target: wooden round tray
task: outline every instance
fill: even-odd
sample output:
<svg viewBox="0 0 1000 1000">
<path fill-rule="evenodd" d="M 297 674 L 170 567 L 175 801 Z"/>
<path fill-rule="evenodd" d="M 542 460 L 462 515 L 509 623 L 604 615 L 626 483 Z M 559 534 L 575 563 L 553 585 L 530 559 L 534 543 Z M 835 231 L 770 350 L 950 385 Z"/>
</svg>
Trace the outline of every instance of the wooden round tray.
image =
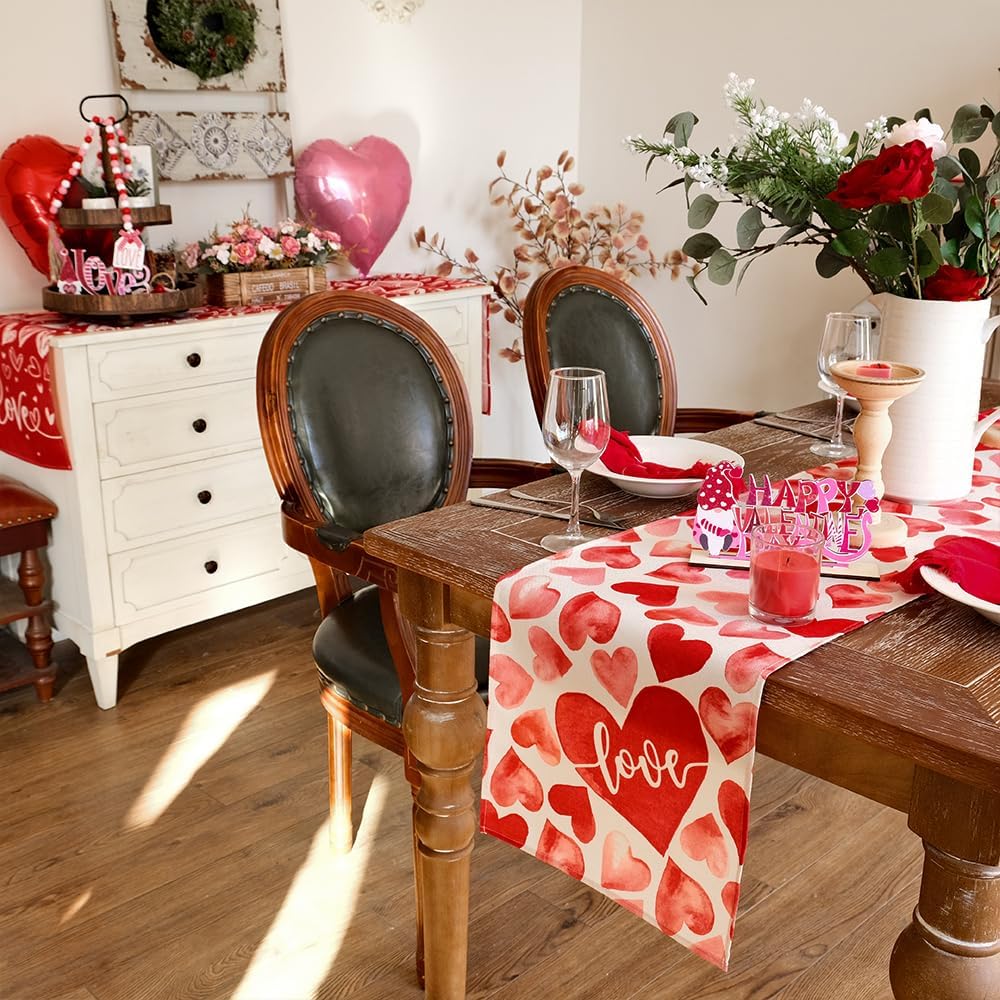
<svg viewBox="0 0 1000 1000">
<path fill-rule="evenodd" d="M 202 304 L 204 300 L 204 286 L 202 282 L 180 281 L 178 289 L 159 293 L 135 293 L 127 295 L 115 295 L 63 294 L 51 286 L 43 288 L 42 303 L 45 308 L 68 315 L 92 318 L 97 322 L 128 324 L 138 318 L 179 313 Z"/>
<path fill-rule="evenodd" d="M 60 224 L 67 228 L 120 228 L 122 224 L 121 212 L 118 208 L 110 209 L 88 209 L 60 208 L 58 215 Z M 167 205 L 158 205 L 150 207 L 132 209 L 132 221 L 137 226 L 167 224 L 172 222 L 171 206 Z"/>
</svg>

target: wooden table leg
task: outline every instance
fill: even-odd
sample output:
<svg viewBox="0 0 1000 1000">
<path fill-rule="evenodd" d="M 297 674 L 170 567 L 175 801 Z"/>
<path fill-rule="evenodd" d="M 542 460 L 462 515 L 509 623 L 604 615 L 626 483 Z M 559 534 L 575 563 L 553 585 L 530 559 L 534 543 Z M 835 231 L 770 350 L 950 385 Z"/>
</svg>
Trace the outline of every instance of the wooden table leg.
<svg viewBox="0 0 1000 1000">
<path fill-rule="evenodd" d="M 485 735 L 485 708 L 476 691 L 473 635 L 448 622 L 448 591 L 443 585 L 408 572 L 399 573 L 400 610 L 413 627 L 415 642 L 415 690 L 403 713 L 403 733 L 421 779 L 415 800 L 414 823 L 419 859 L 415 876 L 423 882 L 417 893 L 423 909 L 423 942 L 426 995 L 431 1000 L 462 1000 L 465 996 L 468 942 L 468 909 L 471 853 L 478 820 L 471 778 L 476 759 L 483 748 Z"/>
<path fill-rule="evenodd" d="M 28 619 L 25 636 L 25 644 L 36 669 L 35 686 L 38 699 L 42 702 L 47 702 L 53 697 L 54 675 L 51 669 L 51 653 L 53 643 L 47 614 L 37 614 Z M 26 549 L 21 554 L 18 571 L 18 583 L 28 606 L 40 605 L 44 599 L 45 576 L 44 567 L 36 549 Z"/>
<path fill-rule="evenodd" d="M 925 858 L 919 901 L 912 922 L 897 940 L 890 962 L 890 978 L 896 1000 L 990 1000 L 1000 996 L 1000 793 L 962 784 L 918 767 L 915 774 L 908 825 L 924 840 Z"/>
</svg>

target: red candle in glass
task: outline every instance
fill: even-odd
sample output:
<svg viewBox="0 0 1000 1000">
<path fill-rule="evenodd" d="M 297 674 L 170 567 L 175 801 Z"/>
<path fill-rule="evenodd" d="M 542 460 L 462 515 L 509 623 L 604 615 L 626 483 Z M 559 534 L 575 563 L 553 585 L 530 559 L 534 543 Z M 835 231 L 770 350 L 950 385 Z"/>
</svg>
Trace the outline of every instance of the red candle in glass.
<svg viewBox="0 0 1000 1000">
<path fill-rule="evenodd" d="M 814 528 L 775 524 L 758 526 L 751 535 L 750 558 L 750 609 L 753 617 L 766 623 L 783 625 L 800 623 L 811 619 L 818 599 L 823 541 L 823 535 Z"/>
</svg>

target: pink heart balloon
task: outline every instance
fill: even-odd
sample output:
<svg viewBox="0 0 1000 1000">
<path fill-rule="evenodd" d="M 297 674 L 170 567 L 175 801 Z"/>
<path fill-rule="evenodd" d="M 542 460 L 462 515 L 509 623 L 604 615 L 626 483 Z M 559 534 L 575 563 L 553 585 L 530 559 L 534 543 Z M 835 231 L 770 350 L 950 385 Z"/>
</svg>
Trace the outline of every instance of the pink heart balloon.
<svg viewBox="0 0 1000 1000">
<path fill-rule="evenodd" d="M 363 275 L 367 275 L 397 229 L 409 201 L 411 190 L 411 171 L 406 157 L 394 143 L 377 136 L 367 136 L 351 147 L 330 139 L 321 139 L 312 143 L 296 158 L 295 191 L 298 204 L 308 220 L 321 227 L 338 233 L 351 261 Z"/>
</svg>

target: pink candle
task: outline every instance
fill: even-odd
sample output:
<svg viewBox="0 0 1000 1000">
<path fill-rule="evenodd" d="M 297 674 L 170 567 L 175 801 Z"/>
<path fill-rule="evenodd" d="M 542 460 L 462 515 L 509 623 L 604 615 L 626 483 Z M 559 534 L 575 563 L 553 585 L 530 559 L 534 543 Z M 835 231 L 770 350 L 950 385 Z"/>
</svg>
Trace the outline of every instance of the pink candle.
<svg viewBox="0 0 1000 1000">
<path fill-rule="evenodd" d="M 770 624 L 792 624 L 806 621 L 812 616 L 818 598 L 823 537 L 816 529 L 773 524 L 758 526 L 751 535 L 749 603 L 752 617 Z"/>
<path fill-rule="evenodd" d="M 858 365 L 856 369 L 856 375 L 860 377 L 877 378 L 882 378 L 889 379 L 892 375 L 892 365 L 882 362 L 873 362 L 871 363 Z"/>
</svg>

